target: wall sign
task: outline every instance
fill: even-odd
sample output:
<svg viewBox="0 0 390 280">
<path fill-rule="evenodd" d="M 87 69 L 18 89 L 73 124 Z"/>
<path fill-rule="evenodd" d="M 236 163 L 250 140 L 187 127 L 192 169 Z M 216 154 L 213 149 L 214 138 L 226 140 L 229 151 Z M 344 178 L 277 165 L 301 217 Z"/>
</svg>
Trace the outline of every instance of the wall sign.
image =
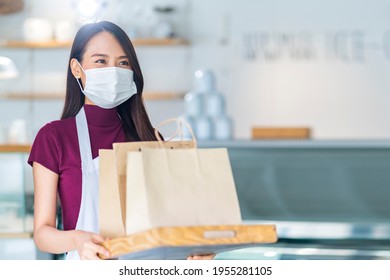
<svg viewBox="0 0 390 280">
<path fill-rule="evenodd" d="M 275 62 L 287 60 L 296 61 L 312 61 L 323 60 L 338 61 L 348 63 L 364 63 L 367 59 L 368 51 L 378 51 L 382 52 L 384 56 L 390 60 L 390 30 L 384 32 L 383 36 L 379 40 L 375 41 L 369 39 L 368 35 L 363 30 L 343 30 L 331 32 L 325 32 L 321 33 L 317 32 L 302 31 L 296 32 L 271 32 L 265 31 L 249 32 L 242 35 L 242 41 L 244 52 L 244 59 L 250 61 L 260 61 Z"/>
</svg>

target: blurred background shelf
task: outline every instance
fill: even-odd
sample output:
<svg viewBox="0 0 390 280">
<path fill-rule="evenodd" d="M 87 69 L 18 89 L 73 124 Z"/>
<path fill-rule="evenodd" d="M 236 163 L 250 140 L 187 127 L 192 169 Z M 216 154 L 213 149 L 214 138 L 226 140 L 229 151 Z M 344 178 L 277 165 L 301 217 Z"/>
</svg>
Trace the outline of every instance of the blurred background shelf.
<svg viewBox="0 0 390 280">
<path fill-rule="evenodd" d="M 66 95 L 59 93 L 11 93 L 0 96 L 0 99 L 17 100 L 57 100 L 64 99 Z M 180 99 L 184 98 L 185 93 L 181 92 L 164 92 L 153 91 L 149 92 L 144 92 L 143 94 L 144 100 L 173 100 Z"/>
<path fill-rule="evenodd" d="M 31 232 L 15 233 L 1 233 L 0 231 L 0 238 L 15 238 L 17 239 L 24 238 L 22 239 L 27 238 L 31 238 L 33 237 L 33 233 Z"/>
<path fill-rule="evenodd" d="M 70 48 L 73 43 L 70 41 L 65 41 L 63 42 L 59 41 L 35 42 L 21 41 L 15 40 L 11 40 L 2 44 L 1 47 L 10 48 Z M 137 39 L 132 39 L 133 44 L 136 46 L 172 46 L 189 45 L 189 41 L 181 38 L 165 38 L 161 39 L 155 38 L 139 38 Z"/>
<path fill-rule="evenodd" d="M 1 45 L 1 47 L 6 48 L 68 48 L 70 47 L 72 42 L 67 41 L 65 42 L 52 41 L 42 42 L 37 42 L 17 41 L 7 41 Z"/>
<path fill-rule="evenodd" d="M 29 153 L 31 149 L 31 145 L 22 145 L 4 144 L 0 144 L 0 153 Z"/>
</svg>

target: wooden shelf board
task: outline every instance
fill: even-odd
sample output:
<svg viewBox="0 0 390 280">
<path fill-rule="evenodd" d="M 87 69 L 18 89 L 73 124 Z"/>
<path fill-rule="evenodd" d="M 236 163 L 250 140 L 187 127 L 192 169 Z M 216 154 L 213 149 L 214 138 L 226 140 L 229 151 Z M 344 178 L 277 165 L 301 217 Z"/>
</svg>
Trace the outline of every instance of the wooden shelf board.
<svg viewBox="0 0 390 280">
<path fill-rule="evenodd" d="M 36 42 L 20 41 L 14 40 L 10 40 L 1 45 L 2 47 L 11 48 L 70 48 L 72 44 L 72 41 L 57 42 L 59 41 Z M 152 38 L 140 38 L 131 40 L 135 46 L 171 46 L 188 45 L 189 43 L 187 40 L 179 38 L 168 38 L 164 39 Z"/>
<path fill-rule="evenodd" d="M 183 99 L 185 94 L 186 93 L 178 92 L 144 92 L 143 95 L 144 100 L 166 100 Z"/>
<path fill-rule="evenodd" d="M 33 234 L 28 232 L 24 233 L 5 233 L 7 232 L 1 233 L 0 231 L 0 238 L 17 238 L 15 239 L 22 238 L 32 238 Z"/>
<path fill-rule="evenodd" d="M 2 47 L 11 48 L 66 48 L 70 47 L 72 42 L 66 42 L 68 41 L 62 42 L 54 41 L 38 42 L 18 41 L 11 40 L 2 45 Z"/>
<path fill-rule="evenodd" d="M 304 127 L 253 127 L 252 130 L 252 139 L 256 140 L 263 139 L 309 139 L 311 134 L 311 132 L 310 128 Z"/>
<path fill-rule="evenodd" d="M 10 93 L 3 96 L 4 99 L 15 100 L 38 100 L 55 99 L 53 100 L 60 99 L 64 99 L 65 97 L 65 95 L 64 94 L 56 93 L 35 93 L 37 94 L 31 93 Z"/>
<path fill-rule="evenodd" d="M 10 93 L 3 96 L 2 97 L 3 99 L 16 100 L 52 100 L 65 99 L 65 95 L 64 94 L 56 93 Z M 171 100 L 180 99 L 184 98 L 184 93 L 180 92 L 144 92 L 143 95 L 144 100 Z"/>
<path fill-rule="evenodd" d="M 29 153 L 31 150 L 31 145 L 25 144 L 27 145 L 5 144 L 0 144 L 0 152 L 5 153 Z"/>
<path fill-rule="evenodd" d="M 189 43 L 187 40 L 180 38 L 168 38 L 164 39 L 152 38 L 139 38 L 137 39 L 132 39 L 133 44 L 136 46 L 173 46 L 178 45 L 176 46 L 183 45 L 189 45 Z"/>
</svg>

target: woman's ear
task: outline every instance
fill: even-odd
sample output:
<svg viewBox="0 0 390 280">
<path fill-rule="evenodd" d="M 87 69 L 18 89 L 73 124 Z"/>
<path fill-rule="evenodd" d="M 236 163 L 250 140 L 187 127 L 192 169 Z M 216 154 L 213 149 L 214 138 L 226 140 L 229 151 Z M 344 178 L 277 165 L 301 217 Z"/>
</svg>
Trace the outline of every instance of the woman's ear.
<svg viewBox="0 0 390 280">
<path fill-rule="evenodd" d="M 82 70 L 81 67 L 77 60 L 74 58 L 72 58 L 70 62 L 70 68 L 72 72 L 72 73 L 76 79 L 80 79 L 82 76 L 82 72 L 81 74 Z"/>
</svg>

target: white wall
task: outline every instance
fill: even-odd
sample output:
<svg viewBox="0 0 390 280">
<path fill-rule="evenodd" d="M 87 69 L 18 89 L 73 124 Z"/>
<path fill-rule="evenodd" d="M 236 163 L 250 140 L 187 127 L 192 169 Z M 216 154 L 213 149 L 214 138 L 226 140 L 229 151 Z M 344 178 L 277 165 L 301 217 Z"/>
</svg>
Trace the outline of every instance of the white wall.
<svg viewBox="0 0 390 280">
<path fill-rule="evenodd" d="M 315 138 L 381 138 L 390 136 L 390 113 L 388 109 L 390 105 L 390 49 L 384 50 L 385 35 L 390 29 L 390 2 L 381 0 L 368 1 L 338 0 L 315 1 L 305 0 L 267 0 L 215 1 L 198 0 L 193 2 L 192 25 L 194 32 L 194 48 L 193 67 L 198 67 L 207 65 L 217 71 L 219 79 L 219 86 L 228 98 L 229 110 L 234 117 L 236 128 L 235 133 L 237 137 L 249 137 L 251 127 L 255 125 L 300 125 L 313 127 Z M 257 58 L 252 60 L 245 58 L 244 34 L 258 40 Z M 219 40 L 223 37 L 222 18 L 225 14 L 230 20 L 229 45 L 220 45 Z M 292 56 L 291 51 L 306 49 L 312 57 L 306 59 Z M 280 45 L 278 39 L 284 36 L 291 39 L 288 43 Z M 334 43 L 338 37 L 339 44 L 336 52 L 330 41 Z M 275 54 L 274 60 L 265 58 L 265 54 Z"/>
<path fill-rule="evenodd" d="M 227 98 L 227 112 L 233 117 L 235 128 L 234 134 L 236 138 L 250 138 L 251 127 L 256 125 L 273 126 L 295 125 L 312 127 L 315 138 L 390 138 L 390 127 L 388 123 L 390 116 L 390 81 L 387 77 L 390 71 L 390 3 L 385 0 L 367 0 L 363 1 L 343 0 L 292 0 L 167 0 L 163 3 L 176 3 L 180 13 L 175 19 L 178 24 L 178 33 L 190 39 L 192 46 L 168 48 L 138 48 L 138 55 L 145 74 L 146 90 L 169 90 L 186 91 L 192 88 L 192 73 L 199 68 L 210 68 L 216 72 L 218 88 Z M 27 71 L 22 73 L 18 84 L 0 81 L 0 92 L 29 90 L 31 83 L 35 90 L 58 93 L 64 83 L 67 53 L 53 50 L 49 54 L 38 51 L 32 54 L 35 64 L 32 78 Z M 74 14 L 67 0 L 56 1 L 28 0 L 26 12 L 0 17 L 0 39 L 17 38 L 21 36 L 23 17 L 27 15 L 48 16 L 53 19 L 74 18 Z M 107 19 L 117 22 L 127 29 L 134 20 L 126 15 L 136 3 L 162 3 L 156 0 L 132 1 L 111 0 Z M 183 109 L 182 101 L 162 102 L 147 102 L 148 109 L 154 123 L 181 113 Z M 17 114 L 23 115 L 28 105 L 0 100 L 0 122 L 6 124 Z M 34 122 L 34 130 L 47 120 L 59 115 L 62 103 L 48 106 L 41 102 L 33 108 L 41 115 Z M 13 58 L 21 69 L 27 69 L 31 54 L 26 50 L 0 50 L 0 55 L 7 55 Z M 125 15 L 117 12 L 125 10 Z"/>
</svg>

